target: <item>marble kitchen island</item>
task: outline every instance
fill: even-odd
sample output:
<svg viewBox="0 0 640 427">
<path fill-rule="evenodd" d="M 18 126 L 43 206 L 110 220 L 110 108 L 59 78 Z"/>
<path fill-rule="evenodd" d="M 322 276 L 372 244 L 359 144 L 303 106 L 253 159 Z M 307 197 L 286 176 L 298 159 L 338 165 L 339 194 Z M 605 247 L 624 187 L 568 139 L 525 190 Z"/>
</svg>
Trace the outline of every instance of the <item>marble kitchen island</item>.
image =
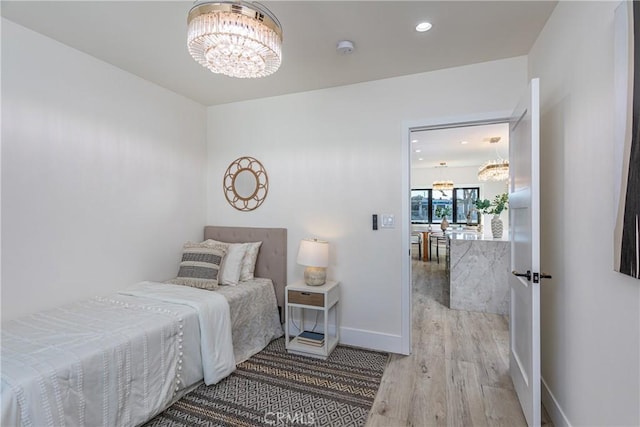
<svg viewBox="0 0 640 427">
<path fill-rule="evenodd" d="M 471 311 L 493 313 L 508 315 L 509 309 L 509 291 L 508 278 L 510 263 L 510 242 L 505 239 L 494 239 L 474 233 L 452 233 L 450 237 L 450 308 Z"/>
</svg>

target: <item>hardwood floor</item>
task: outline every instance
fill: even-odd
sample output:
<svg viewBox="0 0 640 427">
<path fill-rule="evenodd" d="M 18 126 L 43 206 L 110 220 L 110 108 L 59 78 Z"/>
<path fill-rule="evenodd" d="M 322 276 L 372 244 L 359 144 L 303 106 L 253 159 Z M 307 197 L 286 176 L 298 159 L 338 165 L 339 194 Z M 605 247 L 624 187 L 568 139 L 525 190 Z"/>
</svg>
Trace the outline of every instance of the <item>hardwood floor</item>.
<svg viewBox="0 0 640 427">
<path fill-rule="evenodd" d="M 505 316 L 448 309 L 448 292 L 445 262 L 421 262 L 414 259 L 412 283 L 413 289 L 413 335 L 411 356 L 392 355 L 384 375 L 367 423 L 366 427 L 423 426 L 526 426 L 526 421 L 518 402 L 509 373 L 509 355 L 508 324 Z M 543 425 L 550 426 L 549 418 L 543 410 Z"/>
</svg>

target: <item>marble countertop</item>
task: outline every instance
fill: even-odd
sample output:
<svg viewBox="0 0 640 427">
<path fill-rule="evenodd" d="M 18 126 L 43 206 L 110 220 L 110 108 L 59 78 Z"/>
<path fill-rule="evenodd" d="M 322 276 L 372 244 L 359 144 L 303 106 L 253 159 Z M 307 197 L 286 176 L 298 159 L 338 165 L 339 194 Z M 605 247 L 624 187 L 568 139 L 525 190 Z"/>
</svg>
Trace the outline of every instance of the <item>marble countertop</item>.
<svg viewBox="0 0 640 427">
<path fill-rule="evenodd" d="M 499 239 L 494 239 L 489 235 L 485 235 L 475 232 L 463 231 L 459 231 L 461 232 L 456 232 L 448 233 L 452 241 L 479 241 L 502 242 L 509 242 L 509 239 L 503 235 L 503 237 Z"/>
<path fill-rule="evenodd" d="M 448 229 L 445 235 L 449 236 L 451 240 L 458 241 L 470 241 L 468 240 L 482 241 L 505 242 L 509 242 L 507 229 L 503 234 L 503 238 L 495 239 L 491 236 L 491 230 L 486 231 L 487 234 L 477 232 L 477 231 L 465 229 Z M 431 233 L 435 236 L 442 236 L 442 231 L 434 229 Z M 414 229 L 412 233 L 429 232 L 428 230 Z"/>
</svg>

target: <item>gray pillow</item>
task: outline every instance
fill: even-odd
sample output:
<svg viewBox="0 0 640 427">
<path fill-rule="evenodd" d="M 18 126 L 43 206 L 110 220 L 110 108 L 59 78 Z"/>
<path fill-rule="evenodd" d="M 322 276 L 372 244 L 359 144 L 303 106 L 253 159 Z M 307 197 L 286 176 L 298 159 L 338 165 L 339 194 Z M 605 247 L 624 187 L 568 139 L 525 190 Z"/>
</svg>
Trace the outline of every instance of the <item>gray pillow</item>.
<svg viewBox="0 0 640 427">
<path fill-rule="evenodd" d="M 218 247 L 213 247 L 197 243 L 186 242 L 183 248 L 183 253 L 177 278 L 167 281 L 170 283 L 210 290 L 214 290 L 218 288 L 218 278 L 221 265 L 225 255 L 225 249 Z"/>
</svg>

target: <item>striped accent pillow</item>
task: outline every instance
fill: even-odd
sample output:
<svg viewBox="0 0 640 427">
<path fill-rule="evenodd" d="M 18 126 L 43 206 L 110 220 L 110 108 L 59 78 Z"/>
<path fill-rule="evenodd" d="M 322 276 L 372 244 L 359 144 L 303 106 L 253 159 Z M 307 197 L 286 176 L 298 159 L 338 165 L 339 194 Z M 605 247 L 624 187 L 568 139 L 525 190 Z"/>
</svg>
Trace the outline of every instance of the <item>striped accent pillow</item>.
<svg viewBox="0 0 640 427">
<path fill-rule="evenodd" d="M 218 247 L 213 247 L 196 243 L 187 242 L 183 247 L 183 253 L 177 278 L 168 281 L 170 283 L 189 286 L 209 290 L 214 290 L 218 288 L 218 278 L 221 264 L 225 255 L 225 249 Z"/>
</svg>

